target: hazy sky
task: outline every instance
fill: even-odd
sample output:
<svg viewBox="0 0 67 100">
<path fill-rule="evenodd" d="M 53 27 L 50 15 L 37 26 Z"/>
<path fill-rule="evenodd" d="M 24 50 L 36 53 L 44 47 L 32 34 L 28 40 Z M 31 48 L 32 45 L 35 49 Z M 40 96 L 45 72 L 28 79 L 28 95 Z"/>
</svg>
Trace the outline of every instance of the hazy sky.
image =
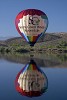
<svg viewBox="0 0 67 100">
<path fill-rule="evenodd" d="M 0 37 L 4 37 L 7 36 L 5 37 L 12 36 L 20 36 L 17 31 L 15 27 L 15 19 L 18 13 L 23 10 L 25 9 L 32 8 L 41 10 L 47 14 L 49 22 L 49 24 L 46 32 L 67 32 L 67 0 L 0 0 Z"/>
</svg>

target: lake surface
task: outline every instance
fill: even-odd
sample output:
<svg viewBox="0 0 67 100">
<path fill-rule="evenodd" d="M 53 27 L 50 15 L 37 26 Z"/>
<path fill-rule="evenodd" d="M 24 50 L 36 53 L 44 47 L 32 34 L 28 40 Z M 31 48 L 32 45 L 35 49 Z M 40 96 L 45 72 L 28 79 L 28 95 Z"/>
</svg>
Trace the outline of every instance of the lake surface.
<svg viewBox="0 0 67 100">
<path fill-rule="evenodd" d="M 44 59 L 44 62 L 43 59 L 34 59 L 39 68 L 44 72 L 48 80 L 48 86 L 46 92 L 41 95 L 42 96 L 35 97 L 29 98 L 31 97 L 23 96 L 19 93 L 18 92 L 17 90 L 16 92 L 15 81 L 17 75 L 24 66 L 28 63 L 27 60 L 28 59 L 29 62 L 30 58 L 29 60 L 27 56 L 27 58 L 25 56 L 23 57 L 24 59 L 22 62 L 20 58 L 19 57 L 17 61 L 17 57 L 12 57 L 11 59 L 9 55 L 9 57 L 6 56 L 6 58 L 3 54 L 3 56 L 0 56 L 0 100 L 30 100 L 28 99 L 37 100 L 67 100 L 67 61 L 65 60 L 66 58 L 62 61 L 59 59 L 57 60 L 54 55 L 52 59 L 52 57 L 48 57 L 48 59 Z M 43 58 L 42 55 L 41 57 Z M 25 60 L 26 59 L 26 62 Z"/>
</svg>

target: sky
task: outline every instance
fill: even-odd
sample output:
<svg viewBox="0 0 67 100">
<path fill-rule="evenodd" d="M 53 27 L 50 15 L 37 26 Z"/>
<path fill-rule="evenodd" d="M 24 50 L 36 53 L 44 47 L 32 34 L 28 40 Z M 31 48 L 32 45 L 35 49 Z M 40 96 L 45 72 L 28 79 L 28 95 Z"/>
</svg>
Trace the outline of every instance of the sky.
<svg viewBox="0 0 67 100">
<path fill-rule="evenodd" d="M 32 8 L 33 9 L 37 9 L 41 10 L 46 13 L 46 14 L 48 17 L 49 22 L 48 27 L 46 31 L 47 32 L 53 33 L 54 32 L 67 32 L 67 0 L 0 0 L 0 38 L 3 37 L 12 37 L 10 36 L 14 37 L 18 36 L 18 37 L 20 36 L 16 29 L 15 24 L 15 19 L 18 13 L 22 11 L 23 10 Z"/>
</svg>

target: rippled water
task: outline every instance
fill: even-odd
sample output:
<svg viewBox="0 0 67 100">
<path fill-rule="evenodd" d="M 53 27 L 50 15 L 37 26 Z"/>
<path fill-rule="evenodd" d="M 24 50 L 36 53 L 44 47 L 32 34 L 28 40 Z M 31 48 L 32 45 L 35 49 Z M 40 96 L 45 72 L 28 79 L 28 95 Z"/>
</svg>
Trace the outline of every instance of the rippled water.
<svg viewBox="0 0 67 100">
<path fill-rule="evenodd" d="M 31 98 L 33 100 L 42 100 L 40 99 L 45 100 L 67 100 L 67 61 L 65 60 L 58 59 L 58 57 L 56 60 L 55 56 L 51 57 L 50 57 L 43 59 L 43 56 L 40 60 L 40 58 L 36 59 L 34 59 L 39 68 L 44 72 L 47 77 L 48 81 L 48 86 L 47 91 L 40 96 L 36 97 L 33 97 Z M 23 100 L 21 99 L 26 100 L 31 99 L 27 96 L 22 96 L 21 94 L 16 91 L 15 82 L 16 77 L 17 75 L 24 66 L 28 63 L 27 60 L 29 61 L 30 59 L 29 57 L 25 57 L 24 55 L 23 59 L 24 57 L 24 60 L 16 57 L 11 58 L 10 56 L 4 56 L 4 55 L 0 57 L 0 100 Z M 20 60 L 17 60 L 18 59 Z"/>
</svg>

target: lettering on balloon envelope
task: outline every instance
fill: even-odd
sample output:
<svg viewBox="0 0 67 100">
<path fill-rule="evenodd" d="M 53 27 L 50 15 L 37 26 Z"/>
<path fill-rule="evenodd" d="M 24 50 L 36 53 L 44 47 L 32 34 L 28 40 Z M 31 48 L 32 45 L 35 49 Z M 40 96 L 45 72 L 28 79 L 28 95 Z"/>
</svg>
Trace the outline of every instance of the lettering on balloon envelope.
<svg viewBox="0 0 67 100">
<path fill-rule="evenodd" d="M 46 29 L 46 24 L 45 23 L 46 19 L 44 19 L 40 16 L 36 15 L 30 16 L 32 15 L 26 15 L 28 16 L 23 16 L 22 20 L 21 18 L 20 21 L 18 24 L 18 25 L 20 32 L 26 34 L 26 36 L 34 36 L 32 35 L 36 36 L 45 31 L 43 30 Z"/>
</svg>

